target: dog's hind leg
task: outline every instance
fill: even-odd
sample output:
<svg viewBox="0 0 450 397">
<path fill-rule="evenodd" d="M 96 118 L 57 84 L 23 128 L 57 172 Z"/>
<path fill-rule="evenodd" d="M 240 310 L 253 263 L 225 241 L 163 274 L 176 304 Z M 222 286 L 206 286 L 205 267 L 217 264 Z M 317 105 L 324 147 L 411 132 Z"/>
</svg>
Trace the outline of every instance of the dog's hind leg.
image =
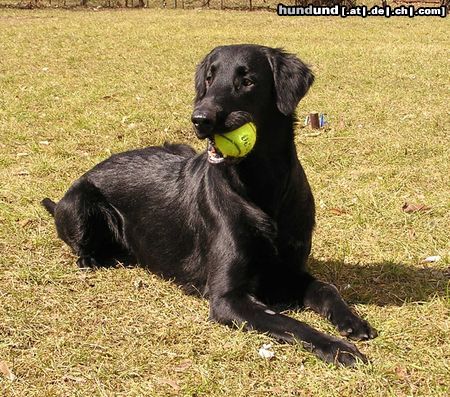
<svg viewBox="0 0 450 397">
<path fill-rule="evenodd" d="M 126 250 L 122 236 L 123 222 L 119 212 L 110 204 L 99 190 L 91 183 L 84 179 L 80 179 L 71 187 L 63 198 L 56 206 L 54 216 L 59 237 L 71 247 L 75 254 L 79 256 L 77 263 L 81 268 L 111 265 L 116 257 L 123 255 Z"/>
</svg>

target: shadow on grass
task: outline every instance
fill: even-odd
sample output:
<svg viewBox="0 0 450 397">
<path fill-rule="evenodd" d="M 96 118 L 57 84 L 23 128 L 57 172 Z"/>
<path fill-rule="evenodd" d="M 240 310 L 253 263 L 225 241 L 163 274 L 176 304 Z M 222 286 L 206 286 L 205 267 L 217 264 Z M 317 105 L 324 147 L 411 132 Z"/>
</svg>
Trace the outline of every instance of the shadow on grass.
<svg viewBox="0 0 450 397">
<path fill-rule="evenodd" d="M 428 267 L 414 267 L 392 262 L 364 264 L 350 264 L 339 261 L 321 261 L 310 257 L 309 266 L 310 272 L 320 279 L 335 284 L 346 301 L 355 304 L 372 304 L 380 306 L 395 305 L 400 305 L 406 302 L 425 302 L 435 297 L 449 297 L 449 290 L 450 268 L 444 269 L 439 269 Z"/>
<path fill-rule="evenodd" d="M 393 305 L 398 306 L 410 302 L 425 302 L 435 297 L 446 297 L 450 300 L 450 268 L 415 267 L 393 262 L 362 264 L 351 264 L 333 260 L 325 261 L 310 258 L 308 265 L 310 272 L 321 280 L 334 284 L 338 289 L 345 300 L 350 304 L 371 304 L 381 306 Z M 104 267 L 114 267 L 118 266 L 133 267 L 139 266 L 134 258 L 126 256 L 121 256 L 119 261 L 115 260 L 104 264 Z"/>
</svg>

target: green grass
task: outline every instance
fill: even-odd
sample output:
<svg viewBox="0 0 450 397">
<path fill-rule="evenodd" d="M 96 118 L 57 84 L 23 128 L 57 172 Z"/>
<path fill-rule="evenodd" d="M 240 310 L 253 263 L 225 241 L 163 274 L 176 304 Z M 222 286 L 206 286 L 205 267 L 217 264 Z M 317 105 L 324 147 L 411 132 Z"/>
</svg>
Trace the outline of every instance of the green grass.
<svg viewBox="0 0 450 397">
<path fill-rule="evenodd" d="M 279 18 L 271 13 L 154 10 L 89 12 L 1 10 L 0 23 L 0 362 L 6 363 L 16 377 L 12 382 L 0 374 L 1 396 L 445 396 L 450 394 L 449 248 L 449 104 L 448 18 L 382 19 Z M 285 47 L 311 64 L 317 76 L 316 84 L 297 109 L 301 119 L 313 109 L 327 114 L 330 125 L 317 136 L 299 126 L 296 138 L 300 156 L 314 190 L 318 209 L 311 270 L 325 280 L 333 281 L 353 306 L 381 332 L 377 339 L 357 345 L 371 360 L 371 364 L 354 369 L 338 369 L 323 363 L 297 346 L 274 344 L 276 359 L 268 362 L 258 357 L 257 350 L 271 338 L 254 333 L 243 333 L 208 322 L 208 302 L 183 295 L 177 287 L 139 269 L 112 269 L 83 273 L 76 268 L 74 255 L 56 237 L 54 224 L 38 203 L 45 195 L 58 200 L 74 179 L 111 153 L 169 141 L 190 143 L 200 150 L 205 145 L 195 139 L 190 122 L 195 64 L 215 45 L 246 42 Z M 337 334 L 328 322 L 307 311 L 289 313 L 324 331 Z M 400 210 L 404 201 L 429 205 L 431 211 L 407 214 Z M 442 255 L 442 260 L 431 265 L 421 262 L 428 255 Z"/>
</svg>

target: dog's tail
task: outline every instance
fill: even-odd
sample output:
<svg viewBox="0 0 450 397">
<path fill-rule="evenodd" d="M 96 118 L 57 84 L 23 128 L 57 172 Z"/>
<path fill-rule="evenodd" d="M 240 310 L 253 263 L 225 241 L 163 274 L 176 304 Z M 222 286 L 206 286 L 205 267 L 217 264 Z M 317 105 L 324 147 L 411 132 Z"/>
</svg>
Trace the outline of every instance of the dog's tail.
<svg viewBox="0 0 450 397">
<path fill-rule="evenodd" d="M 48 198 L 44 198 L 41 202 L 41 203 L 46 210 L 53 216 L 54 216 L 56 204 L 55 202 Z"/>
</svg>

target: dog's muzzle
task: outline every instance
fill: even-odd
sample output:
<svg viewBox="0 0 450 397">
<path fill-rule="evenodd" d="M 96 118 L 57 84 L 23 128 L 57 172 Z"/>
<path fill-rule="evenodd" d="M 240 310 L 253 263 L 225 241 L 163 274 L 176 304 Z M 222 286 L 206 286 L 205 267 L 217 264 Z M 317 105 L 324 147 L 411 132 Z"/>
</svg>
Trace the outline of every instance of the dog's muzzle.
<svg viewBox="0 0 450 397">
<path fill-rule="evenodd" d="M 213 130 L 216 123 L 216 119 L 215 112 L 205 111 L 199 110 L 195 110 L 192 115 L 191 120 L 194 125 L 196 134 L 199 139 L 203 139 L 207 138 L 213 134 Z"/>
</svg>

